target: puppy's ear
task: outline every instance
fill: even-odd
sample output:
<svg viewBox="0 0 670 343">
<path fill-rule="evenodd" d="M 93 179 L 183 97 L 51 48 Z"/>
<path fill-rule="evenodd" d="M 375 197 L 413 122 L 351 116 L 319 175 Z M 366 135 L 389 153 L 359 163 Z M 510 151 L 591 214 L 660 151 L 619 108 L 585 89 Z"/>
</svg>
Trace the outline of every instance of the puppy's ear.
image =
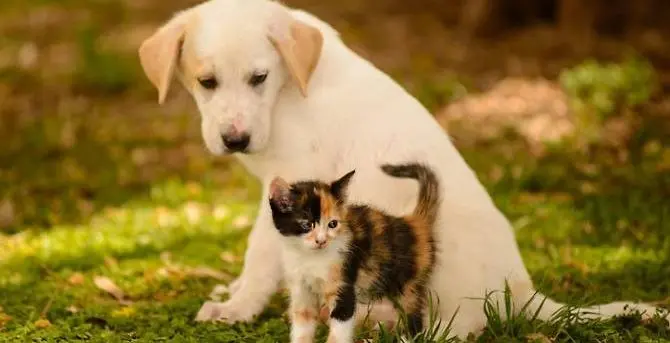
<svg viewBox="0 0 670 343">
<path fill-rule="evenodd" d="M 277 209 L 281 212 L 285 213 L 291 211 L 292 207 L 292 203 L 290 195 L 290 185 L 283 179 L 279 177 L 275 177 L 272 181 L 270 185 L 270 195 L 269 199 L 270 203 L 272 209 Z"/>
<path fill-rule="evenodd" d="M 269 39 L 282 58 L 289 72 L 299 88 L 302 95 L 307 97 L 307 87 L 311 76 L 317 64 L 320 57 L 323 44 L 323 37 L 320 31 L 316 28 L 292 18 L 288 20 L 288 34 L 285 30 L 279 29 L 271 29 L 268 35 Z"/>
<path fill-rule="evenodd" d="M 355 172 L 355 170 L 352 170 L 337 180 L 331 183 L 331 192 L 335 198 L 339 200 L 344 201 L 346 196 L 346 192 L 351 179 Z"/>
<path fill-rule="evenodd" d="M 165 100 L 177 65 L 186 27 L 186 19 L 183 13 L 170 21 L 162 27 L 157 30 L 154 34 L 143 41 L 138 51 L 141 65 L 147 77 L 150 81 L 158 90 L 158 103 L 162 104 Z"/>
</svg>

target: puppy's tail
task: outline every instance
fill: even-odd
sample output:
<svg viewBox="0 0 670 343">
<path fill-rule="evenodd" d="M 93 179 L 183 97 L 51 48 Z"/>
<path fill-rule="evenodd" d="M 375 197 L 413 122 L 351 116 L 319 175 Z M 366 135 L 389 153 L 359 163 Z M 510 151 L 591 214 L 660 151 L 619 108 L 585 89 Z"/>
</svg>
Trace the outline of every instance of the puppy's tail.
<svg viewBox="0 0 670 343">
<path fill-rule="evenodd" d="M 435 223 L 441 199 L 438 179 L 432 170 L 428 166 L 416 163 L 397 165 L 385 164 L 381 166 L 382 171 L 391 176 L 401 178 L 412 178 L 418 181 L 420 186 L 418 202 L 413 214 L 426 219 L 431 226 Z"/>
<path fill-rule="evenodd" d="M 642 318 L 648 319 L 657 315 L 666 320 L 670 324 L 670 311 L 656 307 L 650 304 L 627 301 L 618 301 L 586 307 L 575 307 L 560 303 L 541 294 L 530 289 L 526 292 L 521 294 L 515 298 L 516 305 L 526 310 L 526 314 L 530 316 L 535 316 L 539 319 L 545 321 L 551 321 L 560 317 L 561 313 L 569 313 L 582 319 L 605 319 L 617 316 L 633 314 L 637 312 L 641 314 Z"/>
</svg>

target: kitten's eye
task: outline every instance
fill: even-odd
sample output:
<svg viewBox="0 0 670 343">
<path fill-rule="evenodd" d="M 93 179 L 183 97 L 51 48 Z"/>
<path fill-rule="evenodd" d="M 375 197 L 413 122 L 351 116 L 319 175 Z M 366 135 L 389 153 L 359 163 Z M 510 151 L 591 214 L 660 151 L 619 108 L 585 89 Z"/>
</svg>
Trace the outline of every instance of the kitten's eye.
<svg viewBox="0 0 670 343">
<path fill-rule="evenodd" d="M 206 89 L 211 90 L 215 89 L 218 85 L 218 82 L 216 78 L 212 76 L 206 76 L 208 77 L 203 77 L 198 79 L 198 81 L 202 87 Z"/>
<path fill-rule="evenodd" d="M 338 221 L 336 220 L 332 220 L 328 223 L 328 227 L 332 229 L 336 228 L 338 225 Z"/>
<path fill-rule="evenodd" d="M 302 222 L 301 224 L 301 228 L 305 231 L 311 231 L 312 229 L 312 224 L 309 222 Z"/>
<path fill-rule="evenodd" d="M 264 83 L 268 75 L 268 71 L 259 71 L 261 72 L 256 72 L 250 77 L 249 82 L 248 80 L 250 86 L 255 87 L 256 87 Z"/>
</svg>

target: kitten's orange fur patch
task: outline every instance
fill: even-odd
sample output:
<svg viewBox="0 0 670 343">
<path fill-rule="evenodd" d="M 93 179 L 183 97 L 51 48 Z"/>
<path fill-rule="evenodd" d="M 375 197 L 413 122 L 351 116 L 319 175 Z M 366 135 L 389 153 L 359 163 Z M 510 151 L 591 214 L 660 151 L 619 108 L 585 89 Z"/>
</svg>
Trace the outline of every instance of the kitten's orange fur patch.
<svg viewBox="0 0 670 343">
<path fill-rule="evenodd" d="M 417 289 L 418 285 L 418 280 L 412 280 L 406 285 L 403 293 L 399 300 L 400 305 L 406 313 L 411 313 L 421 305 L 420 300 L 424 295 L 419 293 L 421 292 Z"/>
<path fill-rule="evenodd" d="M 408 223 L 412 226 L 416 241 L 415 245 L 416 249 L 415 259 L 418 270 L 424 270 L 431 266 L 434 262 L 434 256 L 433 251 L 434 249 L 431 242 L 433 237 L 432 227 L 426 221 L 424 218 L 417 218 L 409 215 L 406 219 Z"/>
<path fill-rule="evenodd" d="M 328 281 L 325 285 L 323 295 L 325 304 L 330 308 L 334 308 L 334 304 L 338 294 L 339 289 L 343 283 L 342 280 L 342 266 L 338 264 L 339 265 L 333 265 L 329 268 L 328 277 Z"/>
<path fill-rule="evenodd" d="M 315 190 L 315 192 L 319 197 L 320 199 L 321 213 L 322 218 L 328 218 L 334 215 L 337 208 L 336 200 L 326 191 L 322 189 Z"/>
</svg>

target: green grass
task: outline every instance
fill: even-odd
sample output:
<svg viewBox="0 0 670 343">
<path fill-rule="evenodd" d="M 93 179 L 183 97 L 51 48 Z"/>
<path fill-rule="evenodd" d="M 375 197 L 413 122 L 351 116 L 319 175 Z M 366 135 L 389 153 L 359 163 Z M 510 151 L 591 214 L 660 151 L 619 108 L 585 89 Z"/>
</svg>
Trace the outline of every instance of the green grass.
<svg viewBox="0 0 670 343">
<path fill-rule="evenodd" d="M 161 158 L 184 141 L 142 136 L 142 131 L 108 127 L 107 135 L 117 136 L 112 145 L 105 135 L 79 134 L 77 144 L 63 145 L 60 137 L 69 117 L 56 117 L 26 124 L 8 138 L 11 148 L 2 151 L 2 198 L 13 203 L 13 221 L 0 237 L 0 340 L 11 342 L 40 340 L 44 341 L 145 342 L 165 341 L 270 342 L 286 340 L 289 326 L 283 315 L 285 298 L 278 295 L 256 323 L 241 325 L 196 324 L 191 320 L 214 286 L 239 273 L 247 230 L 255 214 L 258 186 L 237 164 L 208 158 L 203 148 L 175 168 L 160 164 Z M 525 154 L 523 146 L 512 140 L 463 152 L 515 227 L 523 256 L 541 292 L 575 305 L 624 299 L 667 302 L 670 294 L 670 203 L 670 175 L 667 171 L 668 138 L 653 131 L 658 124 L 651 121 L 641 137 L 630 144 L 628 161 L 618 162 L 611 151 L 595 151 L 588 156 L 557 148 L 541 159 Z M 501 321 L 499 314 L 508 311 L 504 304 L 488 303 L 489 326 L 478 341 L 506 342 L 548 338 L 568 342 L 602 341 L 621 342 L 670 339 L 670 332 L 660 321 L 642 322 L 635 316 L 608 321 L 585 322 L 566 314 L 546 323 L 527 316 L 514 316 L 508 321 Z M 94 276 L 109 276 L 133 303 L 124 306 L 93 284 Z M 224 271 L 224 280 L 190 274 L 187 269 L 202 266 Z M 92 131 L 110 119 L 101 116 L 77 124 L 81 132 Z M 196 142 L 197 134 L 187 118 L 178 125 L 194 135 L 184 138 Z M 167 272 L 163 253 L 169 253 L 178 271 Z M 391 342 L 396 332 L 381 332 L 378 342 Z M 143 162 L 138 151 L 144 152 L 153 163 Z M 149 178 L 142 174 L 152 167 L 158 168 Z M 39 329 L 42 316 L 52 325 Z M 73 283 L 70 279 L 75 273 L 85 277 Z"/>
</svg>

